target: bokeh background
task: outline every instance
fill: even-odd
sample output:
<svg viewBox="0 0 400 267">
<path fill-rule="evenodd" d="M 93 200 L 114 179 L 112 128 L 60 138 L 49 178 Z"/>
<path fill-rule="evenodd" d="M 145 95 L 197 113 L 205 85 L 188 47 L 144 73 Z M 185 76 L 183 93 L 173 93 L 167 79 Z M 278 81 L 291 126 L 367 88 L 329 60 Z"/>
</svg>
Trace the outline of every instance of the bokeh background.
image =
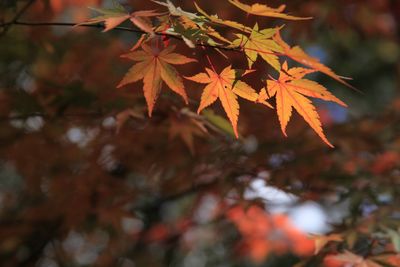
<svg viewBox="0 0 400 267">
<path fill-rule="evenodd" d="M 284 37 L 291 44 L 297 44 L 340 74 L 353 79 L 349 82 L 361 92 L 347 88 L 323 75 L 317 74 L 312 77 L 350 105 L 347 109 L 328 103 L 316 102 L 325 130 L 336 149 L 329 149 L 296 114 L 290 124 L 287 139 L 281 134 L 275 112 L 243 102 L 239 122 L 240 140 L 233 138 L 218 104 L 201 116 L 201 122 L 207 124 L 208 132 L 200 131 L 191 114 L 196 110 L 201 86 L 185 82 L 192 101 L 188 107 L 177 97 L 164 89 L 152 117 L 148 119 L 140 82 L 122 89 L 114 88 L 132 63 L 120 58 L 140 38 L 138 34 L 117 30 L 102 34 L 100 28 L 58 26 L 0 25 L 0 266 L 54 266 L 119 266 L 123 267 L 156 266 L 214 267 L 251 266 L 347 266 L 331 257 L 346 250 L 369 259 L 380 265 L 349 265 L 354 266 L 400 266 L 400 201 L 400 90 L 400 2 L 395 0 L 347 0 L 333 1 L 293 0 L 286 3 L 290 14 L 314 17 L 311 21 L 285 22 Z M 80 22 L 94 15 L 86 6 L 112 6 L 111 1 L 91 0 L 36 0 L 18 17 L 18 22 Z M 262 27 L 279 25 L 283 22 L 248 16 L 225 1 L 197 1 L 209 13 L 251 25 L 258 21 Z M 171 39 L 180 53 L 198 58 L 202 65 L 205 53 L 209 54 L 218 68 L 223 68 L 228 61 L 213 50 L 193 50 Z M 11 21 L 30 1 L 0 1 L 0 24 Z M 120 1 L 129 11 L 162 8 L 150 1 Z M 314 255 L 317 235 L 324 236 L 332 233 L 341 236 Z M 233 66 L 246 68 L 245 57 L 228 53 Z M 186 76 L 200 71 L 201 66 L 194 64 L 178 70 Z M 196 12 L 192 1 L 172 1 L 187 11 Z M 254 65 L 262 79 L 273 71 L 260 64 Z M 249 83 L 260 89 L 263 83 L 250 78 Z M 268 1 L 269 5 L 276 6 L 284 1 Z M 191 137 L 189 143 L 184 134 L 189 132 Z"/>
</svg>

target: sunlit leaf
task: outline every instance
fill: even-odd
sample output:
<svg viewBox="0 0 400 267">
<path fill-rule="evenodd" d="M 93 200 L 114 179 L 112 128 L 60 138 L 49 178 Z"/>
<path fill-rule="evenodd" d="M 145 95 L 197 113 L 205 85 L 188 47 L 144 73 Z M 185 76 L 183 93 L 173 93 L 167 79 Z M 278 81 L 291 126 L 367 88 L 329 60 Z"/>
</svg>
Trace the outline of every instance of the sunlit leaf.
<svg viewBox="0 0 400 267">
<path fill-rule="evenodd" d="M 281 66 L 276 52 L 282 52 L 282 48 L 271 38 L 276 34 L 276 29 L 266 29 L 259 31 L 257 23 L 251 32 L 250 37 L 242 34 L 237 34 L 237 38 L 231 43 L 234 45 L 242 48 L 247 56 L 249 68 L 251 68 L 253 64 L 257 60 L 258 54 L 268 63 L 278 71 L 280 71 Z"/>
<path fill-rule="evenodd" d="M 177 65 L 181 65 L 197 61 L 187 57 L 176 53 L 172 53 L 175 48 L 174 46 L 168 47 L 161 51 L 157 49 L 153 49 L 149 46 L 145 44 L 141 44 L 143 50 L 135 51 L 122 56 L 128 58 L 134 61 L 139 61 L 139 63 L 135 64 L 128 72 L 118 86 L 119 87 L 136 82 L 143 79 L 144 85 L 143 89 L 149 111 L 148 112 L 150 117 L 161 89 L 162 81 L 166 83 L 171 90 L 182 96 L 186 104 L 188 100 L 181 77 L 175 68 L 170 64 Z"/>
<path fill-rule="evenodd" d="M 218 99 L 219 99 L 232 125 L 236 137 L 238 137 L 237 126 L 239 111 L 239 104 L 237 100 L 237 95 L 241 96 L 248 100 L 255 101 L 255 91 L 248 85 L 241 81 L 238 81 L 237 72 L 229 66 L 228 66 L 219 74 L 212 70 L 206 67 L 206 73 L 200 73 L 192 77 L 184 77 L 198 83 L 203 83 L 207 84 L 203 92 L 198 110 L 198 114 L 205 108 L 214 103 Z"/>
<path fill-rule="evenodd" d="M 267 82 L 267 87 L 268 93 L 262 92 L 261 101 L 273 96 L 276 96 L 276 107 L 278 116 L 283 134 L 287 137 L 286 128 L 292 114 L 293 107 L 314 130 L 326 144 L 333 147 L 326 137 L 323 131 L 319 116 L 314 105 L 312 103 L 306 96 L 325 100 L 335 102 L 343 106 L 347 105 L 337 98 L 321 85 L 315 82 L 302 78 L 308 73 L 307 69 L 294 68 L 289 70 L 286 61 L 282 67 L 282 71 L 279 76 L 278 80 L 269 79 Z"/>
</svg>

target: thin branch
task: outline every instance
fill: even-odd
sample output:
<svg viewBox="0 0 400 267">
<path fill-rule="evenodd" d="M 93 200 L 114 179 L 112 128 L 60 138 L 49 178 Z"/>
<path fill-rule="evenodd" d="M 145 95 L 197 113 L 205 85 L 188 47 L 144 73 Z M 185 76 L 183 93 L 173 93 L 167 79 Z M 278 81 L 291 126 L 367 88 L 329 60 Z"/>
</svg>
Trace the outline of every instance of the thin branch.
<svg viewBox="0 0 400 267">
<path fill-rule="evenodd" d="M 29 0 L 25 6 L 18 12 L 16 14 L 12 20 L 12 22 L 16 22 L 30 7 L 35 1 L 36 0 Z"/>
<path fill-rule="evenodd" d="M 77 25 L 77 23 L 65 22 L 23 22 L 15 20 L 17 21 L 12 21 L 1 24 L 0 23 L 0 27 L 4 27 L 8 28 L 12 25 L 21 26 L 29 26 L 33 27 L 48 26 L 55 26 L 76 27 L 84 27 L 93 28 L 104 29 L 104 25 L 100 24 L 81 24 Z M 243 52 L 243 48 L 232 48 L 226 47 L 222 45 L 213 45 L 201 43 L 195 43 L 196 46 L 227 51 Z M 147 34 L 147 32 L 137 29 L 126 27 L 119 27 L 121 26 L 113 28 L 113 30 L 122 31 L 132 32 L 136 33 Z M 181 41 L 184 41 L 183 38 L 177 35 L 163 32 L 155 32 L 154 34 L 160 36 L 164 36 Z"/>
<path fill-rule="evenodd" d="M 36 0 L 29 0 L 21 9 L 21 10 L 17 12 L 13 18 L 13 19 L 10 20 L 10 22 L 3 24 L 2 23 L 3 29 L 4 30 L 0 33 L 0 37 L 1 36 L 7 33 L 10 27 L 17 22 L 20 17 L 28 10 L 35 1 Z"/>
<path fill-rule="evenodd" d="M 85 27 L 96 28 L 105 29 L 104 25 L 100 24 L 80 24 L 69 22 L 28 22 L 14 21 L 16 22 L 11 22 L 3 24 L 0 24 L 0 27 L 4 25 L 15 24 L 13 25 L 28 26 L 58 26 L 77 27 Z M 141 33 L 146 33 L 146 32 L 136 29 L 125 27 L 119 27 L 121 26 L 113 28 L 115 30 L 132 32 Z"/>
</svg>

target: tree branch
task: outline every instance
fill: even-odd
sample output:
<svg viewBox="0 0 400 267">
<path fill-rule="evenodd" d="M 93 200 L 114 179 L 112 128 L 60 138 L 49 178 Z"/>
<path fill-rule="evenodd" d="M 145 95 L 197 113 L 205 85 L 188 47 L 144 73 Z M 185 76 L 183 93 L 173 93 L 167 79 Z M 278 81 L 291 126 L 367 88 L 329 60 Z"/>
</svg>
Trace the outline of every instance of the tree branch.
<svg viewBox="0 0 400 267">
<path fill-rule="evenodd" d="M 36 0 L 29 0 L 21 9 L 21 10 L 16 13 L 14 17 L 10 22 L 2 24 L 3 30 L 0 34 L 0 36 L 1 36 L 7 33 L 10 27 L 17 22 L 20 17 L 26 12 L 35 1 Z"/>
<path fill-rule="evenodd" d="M 13 25 L 22 26 L 30 26 L 34 27 L 41 26 L 54 26 L 77 27 L 83 27 L 103 29 L 106 28 L 101 24 L 80 24 L 69 22 L 23 22 L 16 20 L 10 20 L 12 21 L 1 24 L 0 23 L 0 27 L 8 28 Z M 201 43 L 195 43 L 196 46 L 227 51 L 243 52 L 241 48 L 230 48 L 220 45 L 213 45 Z M 147 34 L 147 32 L 137 29 L 126 27 L 119 27 L 121 26 L 113 28 L 113 30 L 131 32 L 143 34 Z M 156 32 L 153 34 L 160 36 L 165 36 L 180 41 L 184 41 L 182 37 L 176 35 L 163 32 Z"/>
</svg>

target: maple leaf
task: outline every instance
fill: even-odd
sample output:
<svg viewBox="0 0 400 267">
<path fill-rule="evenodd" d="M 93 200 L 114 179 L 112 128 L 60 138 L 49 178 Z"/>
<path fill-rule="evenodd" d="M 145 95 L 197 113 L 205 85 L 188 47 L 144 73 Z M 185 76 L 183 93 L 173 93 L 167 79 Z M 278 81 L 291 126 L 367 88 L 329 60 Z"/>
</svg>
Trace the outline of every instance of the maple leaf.
<svg viewBox="0 0 400 267">
<path fill-rule="evenodd" d="M 268 94 L 265 89 L 262 89 L 259 96 L 259 100 L 264 100 L 276 95 L 276 102 L 277 112 L 283 134 L 287 137 L 286 128 L 291 117 L 293 108 L 297 110 L 297 111 L 321 138 L 325 143 L 332 147 L 333 146 L 327 139 L 323 131 L 320 120 L 315 108 L 310 99 L 306 97 L 306 96 L 334 102 L 346 107 L 347 105 L 332 94 L 323 86 L 313 81 L 306 79 L 301 79 L 306 75 L 314 71 L 313 70 L 302 68 L 294 68 L 288 69 L 287 62 L 282 65 L 282 70 L 278 80 L 268 79 L 267 82 Z"/>
<path fill-rule="evenodd" d="M 204 125 L 200 122 L 191 117 L 185 116 L 182 114 L 177 114 L 177 116 L 172 116 L 170 121 L 169 136 L 170 139 L 173 139 L 179 136 L 185 144 L 189 149 L 192 155 L 196 154 L 195 153 L 194 144 L 194 139 L 193 141 L 194 136 L 202 137 L 208 132 Z"/>
<path fill-rule="evenodd" d="M 262 4 L 256 3 L 252 5 L 243 4 L 237 0 L 228 0 L 229 2 L 237 7 L 242 10 L 250 14 L 269 17 L 280 18 L 290 20 L 304 20 L 311 19 L 311 17 L 298 17 L 289 15 L 282 13 L 286 7 L 285 5 L 281 5 L 277 8 L 272 8 Z"/>
<path fill-rule="evenodd" d="M 220 100 L 225 111 L 232 125 L 236 137 L 238 137 L 237 126 L 239 111 L 239 104 L 237 99 L 237 95 L 250 101 L 256 101 L 258 97 L 256 91 L 244 82 L 238 80 L 238 71 L 228 66 L 219 74 L 213 70 L 206 68 L 206 73 L 200 73 L 194 76 L 185 78 L 198 83 L 207 84 L 202 94 L 199 108 L 197 112 L 199 113 L 218 99 Z M 250 72 L 248 71 L 243 74 L 245 75 Z"/>
<path fill-rule="evenodd" d="M 181 65 L 197 61 L 187 57 L 176 53 L 172 53 L 175 48 L 175 46 L 168 47 L 161 51 L 152 48 L 145 44 L 142 44 L 142 50 L 136 51 L 123 55 L 123 57 L 140 62 L 131 67 L 130 69 L 124 77 L 117 87 L 119 88 L 127 84 L 133 83 L 143 79 L 144 86 L 143 89 L 148 108 L 148 113 L 150 117 L 162 86 L 162 81 L 164 81 L 171 90 L 182 96 L 186 104 L 188 103 L 187 97 L 181 77 L 177 71 L 172 65 Z"/>
<path fill-rule="evenodd" d="M 299 46 L 291 47 L 282 39 L 279 30 L 278 30 L 273 38 L 283 49 L 283 54 L 296 61 L 315 70 L 323 73 L 329 76 L 343 84 L 349 87 L 354 89 L 355 88 L 342 79 L 344 78 L 338 75 L 328 67 L 323 64 L 319 62 L 319 60 L 306 54 Z"/>
<path fill-rule="evenodd" d="M 103 22 L 105 26 L 103 32 L 106 32 L 116 27 L 121 24 L 125 21 L 129 19 L 130 16 L 121 5 L 115 5 L 114 8 L 110 9 L 104 9 L 89 7 L 91 9 L 102 15 L 100 15 L 95 17 L 87 20 L 81 23 L 77 24 L 77 26 L 80 25 L 95 24 Z"/>
<path fill-rule="evenodd" d="M 163 13 L 159 13 L 154 10 L 145 10 L 141 11 L 138 11 L 131 13 L 129 18 L 132 23 L 140 29 L 148 33 L 152 34 L 154 33 L 152 24 L 150 23 L 152 22 L 147 19 L 150 17 L 158 16 L 162 14 Z"/>
<path fill-rule="evenodd" d="M 231 43 L 236 46 L 242 47 L 247 57 L 248 61 L 249 68 L 251 68 L 253 64 L 257 60 L 258 54 L 268 63 L 278 71 L 280 71 L 281 66 L 278 57 L 274 52 L 282 52 L 282 48 L 271 38 L 276 34 L 277 29 L 266 29 L 259 31 L 258 24 L 255 25 L 249 37 L 242 34 L 236 34 L 237 38 Z"/>
<path fill-rule="evenodd" d="M 125 11 L 124 7 L 118 4 L 119 3 L 114 3 L 114 8 L 110 9 L 102 9 L 90 7 L 93 10 L 101 14 L 101 15 L 90 19 L 76 25 L 84 25 L 91 24 L 104 23 L 105 27 L 103 33 L 113 29 L 124 22 L 129 19 L 132 23 L 140 29 L 148 33 L 154 34 L 151 23 L 147 18 L 161 15 L 163 13 L 159 13 L 154 10 L 146 10 L 133 12 L 129 14 Z"/>
</svg>

